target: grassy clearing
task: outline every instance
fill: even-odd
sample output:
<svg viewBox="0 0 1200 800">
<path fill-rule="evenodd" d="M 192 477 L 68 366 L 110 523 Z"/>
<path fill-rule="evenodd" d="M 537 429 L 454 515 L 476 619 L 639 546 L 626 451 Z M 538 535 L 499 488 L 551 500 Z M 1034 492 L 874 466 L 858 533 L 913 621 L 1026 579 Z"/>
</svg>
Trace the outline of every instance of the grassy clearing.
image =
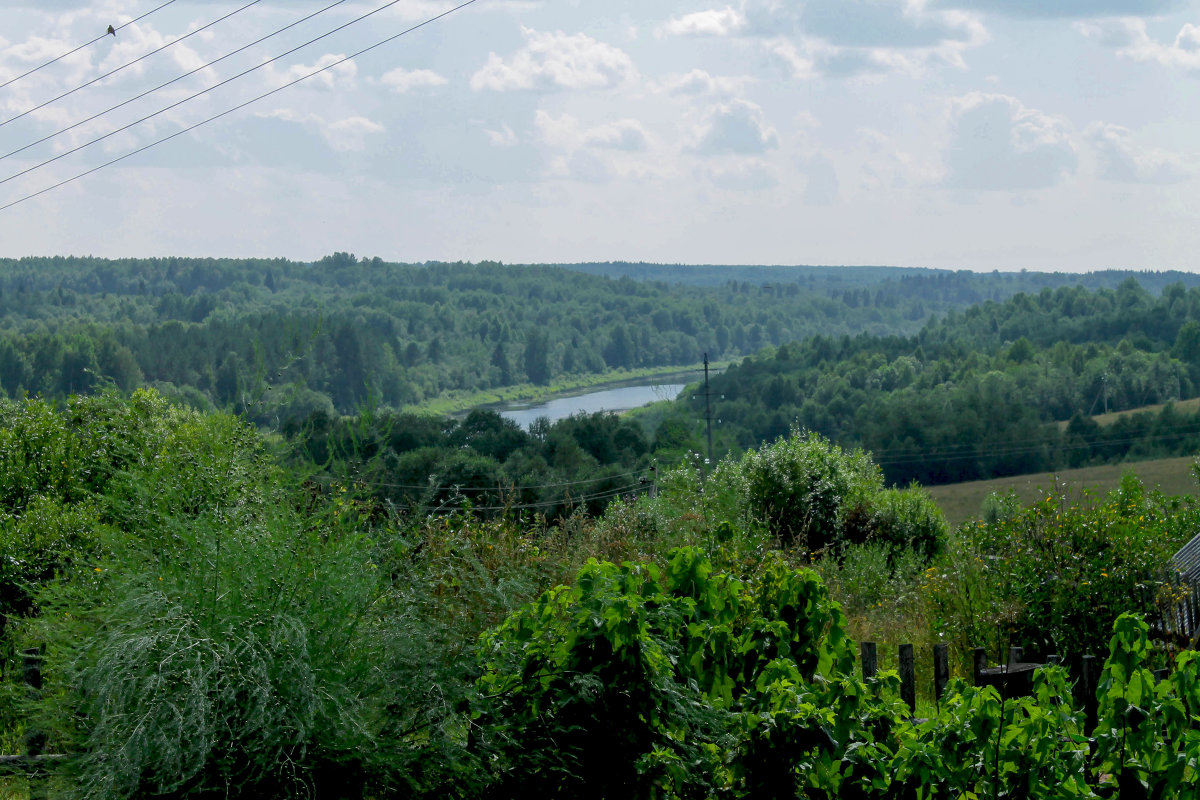
<svg viewBox="0 0 1200 800">
<path fill-rule="evenodd" d="M 1108 426 L 1114 424 L 1123 417 L 1147 412 L 1157 414 L 1165 408 L 1165 404 L 1155 404 L 1127 410 L 1094 415 L 1090 418 L 1101 426 Z M 1177 413 L 1191 415 L 1200 411 L 1200 398 L 1192 398 L 1190 399 L 1177 401 L 1171 404 Z M 1059 425 L 1060 429 L 1066 429 L 1070 421 L 1061 421 Z"/>
<path fill-rule="evenodd" d="M 1157 488 L 1169 495 L 1195 494 L 1198 486 L 1190 468 L 1196 460 L 1192 457 L 1172 458 L 1066 470 L 940 486 L 928 487 L 928 491 L 944 513 L 949 524 L 955 526 L 979 516 L 984 499 L 993 492 L 1004 493 L 1015 491 L 1023 506 L 1030 506 L 1051 491 L 1066 495 L 1073 502 L 1084 500 L 1084 490 L 1091 490 L 1092 496 L 1116 489 L 1125 472 L 1133 472 L 1149 488 Z"/>
</svg>

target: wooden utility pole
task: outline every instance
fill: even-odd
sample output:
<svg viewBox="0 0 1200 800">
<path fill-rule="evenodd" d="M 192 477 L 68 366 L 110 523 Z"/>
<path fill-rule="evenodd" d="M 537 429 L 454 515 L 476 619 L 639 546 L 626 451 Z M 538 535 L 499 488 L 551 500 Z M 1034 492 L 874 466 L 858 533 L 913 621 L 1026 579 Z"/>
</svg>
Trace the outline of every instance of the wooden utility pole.
<svg viewBox="0 0 1200 800">
<path fill-rule="evenodd" d="M 705 379 L 704 390 L 706 409 L 707 438 L 708 462 L 709 470 L 713 465 L 712 420 L 709 383 L 709 363 L 707 353 L 704 353 L 704 373 Z"/>
</svg>

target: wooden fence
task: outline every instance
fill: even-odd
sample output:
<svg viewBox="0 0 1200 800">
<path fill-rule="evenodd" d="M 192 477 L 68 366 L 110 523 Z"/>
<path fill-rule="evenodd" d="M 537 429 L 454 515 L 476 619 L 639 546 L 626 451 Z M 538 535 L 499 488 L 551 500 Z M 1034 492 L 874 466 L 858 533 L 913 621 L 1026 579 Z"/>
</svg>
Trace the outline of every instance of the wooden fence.
<svg viewBox="0 0 1200 800">
<path fill-rule="evenodd" d="M 1035 669 L 1049 665 L 1059 665 L 1063 662 L 1058 655 L 1048 656 L 1045 662 L 1026 661 L 1022 647 L 1011 647 L 1005 664 L 990 666 L 985 648 L 975 648 L 973 655 L 972 681 L 975 686 L 993 686 L 1006 698 L 1032 694 Z M 1097 722 L 1097 701 L 1096 692 L 1103 666 L 1103 659 L 1086 654 L 1072 671 L 1075 698 L 1086 713 L 1088 728 L 1094 727 Z M 913 644 L 900 644 L 897 653 L 897 670 L 899 674 L 901 699 L 908 705 L 911 714 L 916 712 L 916 674 Z M 949 647 L 943 643 L 933 646 L 933 686 L 935 701 L 939 703 L 949 682 Z M 862 675 L 865 680 L 874 677 L 878 670 L 878 650 L 875 642 L 863 642 L 859 644 Z M 1155 672 L 1156 679 L 1161 680 L 1167 676 L 1168 670 L 1159 670 Z"/>
</svg>

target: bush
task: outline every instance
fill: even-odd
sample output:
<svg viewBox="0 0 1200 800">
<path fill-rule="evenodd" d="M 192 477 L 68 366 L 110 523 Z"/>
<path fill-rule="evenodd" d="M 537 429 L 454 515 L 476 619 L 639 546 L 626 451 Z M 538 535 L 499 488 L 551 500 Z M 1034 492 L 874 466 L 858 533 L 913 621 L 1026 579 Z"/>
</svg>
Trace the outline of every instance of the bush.
<svg viewBox="0 0 1200 800">
<path fill-rule="evenodd" d="M 940 552 L 945 543 L 947 526 L 943 513 L 925 490 L 915 484 L 906 489 L 884 489 L 870 498 L 870 539 L 884 544 L 889 550 L 893 559 L 904 552 L 915 552 L 923 561 L 928 561 Z"/>
<path fill-rule="evenodd" d="M 359 763 L 377 712 L 368 699 L 379 693 L 380 637 L 369 612 L 382 595 L 368 542 L 301 515 L 262 450 L 260 437 L 244 423 L 225 415 L 201 415 L 169 408 L 148 394 L 125 409 L 148 414 L 139 445 L 87 503 L 66 507 L 77 514 L 97 506 L 106 525 L 93 527 L 96 545 L 86 562 L 36 590 L 39 615 L 32 629 L 47 645 L 48 698 L 36 720 L 58 751 L 82 754 L 74 762 L 76 794 L 87 798 L 244 792 L 290 797 L 320 782 L 321 764 Z M 40 500 L 26 507 L 22 520 L 37 520 Z M 132 442 L 114 437 L 114 452 Z"/>
<path fill-rule="evenodd" d="M 1169 588 L 1171 556 L 1192 535 L 1200 520 L 1200 509 L 1190 500 L 1171 499 L 1146 491 L 1136 479 L 1128 475 L 1119 489 L 1098 502 L 1072 505 L 1051 495 L 1023 510 L 966 526 L 954 537 L 947 556 L 928 576 L 929 597 L 944 625 L 961 632 L 978 631 L 980 621 L 1035 654 L 1057 654 L 1073 660 L 1085 654 L 1104 652 L 1114 620 L 1124 612 L 1153 613 L 1162 592 Z"/>
<path fill-rule="evenodd" d="M 827 766 L 874 737 L 872 722 L 881 712 L 848 674 L 853 664 L 852 643 L 844 636 L 844 619 L 813 572 L 790 569 L 777 557 L 749 582 L 713 570 L 706 554 L 692 547 L 672 551 L 665 571 L 649 565 L 588 562 L 571 588 L 560 586 L 518 611 L 484 639 L 477 705 L 481 745 L 491 758 L 494 797 L 549 796 L 559 792 L 590 798 L 704 797 L 733 791 L 732 796 L 781 796 L 783 787 L 794 789 L 808 780 L 813 762 Z M 822 776 L 836 786 L 854 773 Z"/>
<path fill-rule="evenodd" d="M 810 551 L 819 551 L 830 546 L 840 546 L 845 543 L 844 529 L 848 513 L 854 509 L 869 509 L 875 495 L 883 489 L 882 473 L 861 450 L 846 452 L 819 434 L 793 431 L 791 435 L 759 449 L 749 451 L 738 461 L 723 461 L 713 475 L 711 483 L 731 485 L 738 494 L 743 511 L 751 518 L 762 523 L 786 545 Z"/>
</svg>

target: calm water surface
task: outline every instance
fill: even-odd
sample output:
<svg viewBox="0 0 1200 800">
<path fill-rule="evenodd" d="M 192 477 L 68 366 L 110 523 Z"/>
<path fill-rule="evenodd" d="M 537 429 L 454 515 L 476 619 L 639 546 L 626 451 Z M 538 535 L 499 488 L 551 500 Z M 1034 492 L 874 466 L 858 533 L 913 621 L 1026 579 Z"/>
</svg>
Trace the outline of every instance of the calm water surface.
<svg viewBox="0 0 1200 800">
<path fill-rule="evenodd" d="M 592 413 L 600 411 L 624 411 L 658 401 L 675 399 L 686 385 L 681 383 L 639 385 L 610 388 L 572 396 L 555 398 L 539 405 L 512 405 L 497 409 L 502 416 L 512 420 L 526 430 L 533 421 L 540 417 L 546 417 L 552 422 L 580 412 Z"/>
</svg>

